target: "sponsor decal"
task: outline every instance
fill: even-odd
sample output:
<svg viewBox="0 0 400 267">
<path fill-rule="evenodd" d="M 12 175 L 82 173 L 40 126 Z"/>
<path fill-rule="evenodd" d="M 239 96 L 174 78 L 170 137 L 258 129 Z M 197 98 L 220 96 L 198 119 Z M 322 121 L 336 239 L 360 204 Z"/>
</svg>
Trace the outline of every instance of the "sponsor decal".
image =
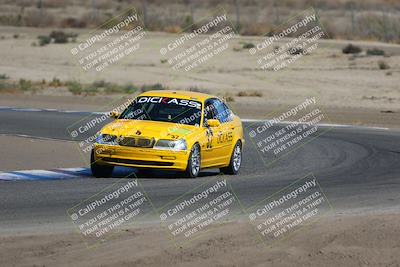
<svg viewBox="0 0 400 267">
<path fill-rule="evenodd" d="M 196 101 L 184 99 L 175 98 L 161 97 L 149 97 L 143 96 L 145 97 L 139 97 L 137 100 L 138 103 L 149 103 L 162 104 L 166 104 L 170 105 L 172 104 L 177 105 L 190 107 L 194 108 L 201 109 L 201 103 Z"/>
</svg>

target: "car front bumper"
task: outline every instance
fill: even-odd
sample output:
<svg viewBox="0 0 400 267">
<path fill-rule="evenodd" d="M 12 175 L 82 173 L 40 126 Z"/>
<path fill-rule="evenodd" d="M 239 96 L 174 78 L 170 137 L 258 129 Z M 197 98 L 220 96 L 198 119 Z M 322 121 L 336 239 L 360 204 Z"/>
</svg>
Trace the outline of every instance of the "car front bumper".
<svg viewBox="0 0 400 267">
<path fill-rule="evenodd" d="M 132 167 L 140 168 L 180 170 L 182 171 L 186 170 L 187 163 L 189 155 L 189 151 L 182 151 L 160 150 L 149 148 L 130 147 L 100 144 L 94 144 L 94 159 L 96 163 L 103 165 L 110 165 Z"/>
</svg>

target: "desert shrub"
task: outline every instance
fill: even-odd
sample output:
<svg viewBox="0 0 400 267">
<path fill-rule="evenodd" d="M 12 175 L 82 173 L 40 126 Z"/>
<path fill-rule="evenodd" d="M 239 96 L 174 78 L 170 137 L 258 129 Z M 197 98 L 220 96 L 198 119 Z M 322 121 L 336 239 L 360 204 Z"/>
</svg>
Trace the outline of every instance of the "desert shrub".
<svg viewBox="0 0 400 267">
<path fill-rule="evenodd" d="M 16 85 L 14 83 L 3 80 L 0 80 L 0 92 L 15 92 L 16 90 Z"/>
<path fill-rule="evenodd" d="M 289 48 L 288 51 L 290 55 L 296 55 L 303 54 L 304 50 L 300 47 L 291 47 L 293 48 Z"/>
<path fill-rule="evenodd" d="M 88 86 L 84 88 L 83 87 L 82 93 L 86 94 L 87 95 L 94 95 L 98 92 L 98 88 L 93 86 Z"/>
<path fill-rule="evenodd" d="M 240 91 L 237 95 L 237 96 L 242 97 L 261 97 L 264 95 L 260 92 L 255 90 L 251 90 L 249 91 Z"/>
<path fill-rule="evenodd" d="M 342 51 L 345 54 L 358 54 L 362 52 L 362 49 L 359 47 L 352 44 L 349 44 L 343 48 Z"/>
<path fill-rule="evenodd" d="M 0 80 L 10 79 L 9 78 L 6 74 L 0 74 Z"/>
<path fill-rule="evenodd" d="M 233 96 L 229 95 L 225 95 L 224 98 L 225 101 L 228 102 L 234 102 L 235 100 Z"/>
<path fill-rule="evenodd" d="M 37 37 L 39 40 L 39 44 L 40 46 L 44 46 L 48 44 L 50 44 L 51 40 L 52 39 L 48 36 L 41 35 Z"/>
<path fill-rule="evenodd" d="M 54 87 L 58 87 L 62 86 L 62 82 L 58 78 L 54 77 L 50 83 L 49 84 L 49 85 Z"/>
<path fill-rule="evenodd" d="M 162 84 L 158 83 L 150 85 L 144 85 L 141 87 L 141 91 L 144 92 L 150 91 L 153 90 L 164 90 L 166 89 Z"/>
<path fill-rule="evenodd" d="M 243 49 L 250 49 L 255 47 L 256 46 L 252 43 L 244 43 L 243 45 Z"/>
<path fill-rule="evenodd" d="M 50 38 L 54 39 L 54 43 L 68 43 L 68 36 L 65 32 L 61 31 L 52 31 L 49 36 Z"/>
<path fill-rule="evenodd" d="M 374 49 L 368 49 L 366 53 L 368 54 L 366 55 L 379 56 L 383 56 L 385 55 L 385 51 L 381 49 L 377 48 L 372 48 Z"/>
<path fill-rule="evenodd" d="M 166 59 L 162 59 L 159 61 L 163 64 L 167 63 L 169 61 Z"/>
<path fill-rule="evenodd" d="M 98 87 L 102 88 L 105 88 L 110 85 L 109 83 L 104 81 L 105 80 L 101 80 L 97 81 L 94 81 L 92 84 L 93 87 L 100 88 Z"/>
<path fill-rule="evenodd" d="M 19 37 L 19 34 L 13 34 L 13 38 L 16 39 L 20 38 Z"/>
<path fill-rule="evenodd" d="M 221 97 L 223 101 L 228 102 L 233 102 L 235 101 L 234 97 L 231 93 L 227 92 L 225 92 Z"/>
<path fill-rule="evenodd" d="M 131 94 L 138 90 L 138 89 L 135 85 L 131 84 L 127 84 L 123 86 L 123 91 L 126 93 Z"/>
<path fill-rule="evenodd" d="M 390 69 L 390 67 L 385 61 L 381 60 L 379 62 L 378 60 L 378 65 L 379 69 L 383 70 Z"/>
<path fill-rule="evenodd" d="M 81 95 L 83 90 L 83 88 L 81 84 L 79 82 L 75 81 L 69 81 L 68 83 L 67 81 L 67 86 L 69 91 L 74 95 Z"/>
<path fill-rule="evenodd" d="M 62 44 L 63 43 L 68 43 L 71 38 L 73 43 L 78 35 L 74 33 L 66 33 L 62 31 L 52 31 L 48 36 L 44 35 L 42 35 L 38 36 L 39 41 L 39 45 L 42 46 L 49 44 L 53 41 L 54 41 L 54 43 Z"/>
<path fill-rule="evenodd" d="M 30 80 L 20 79 L 18 84 L 18 88 L 23 91 L 27 91 L 33 89 L 32 86 L 32 82 Z"/>
<path fill-rule="evenodd" d="M 251 95 L 252 96 L 258 97 L 262 97 L 263 95 L 261 92 L 257 91 L 253 91 Z"/>
</svg>

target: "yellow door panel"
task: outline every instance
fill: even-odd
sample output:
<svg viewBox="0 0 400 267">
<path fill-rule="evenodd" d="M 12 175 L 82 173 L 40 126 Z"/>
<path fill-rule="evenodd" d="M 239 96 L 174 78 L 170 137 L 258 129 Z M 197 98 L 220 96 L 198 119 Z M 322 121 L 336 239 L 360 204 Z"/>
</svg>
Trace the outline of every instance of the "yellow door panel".
<svg viewBox="0 0 400 267">
<path fill-rule="evenodd" d="M 234 131 L 230 123 L 223 123 L 219 127 L 207 128 L 208 134 L 207 132 L 208 141 L 205 147 L 204 152 L 204 167 L 209 166 L 223 165 L 227 163 L 230 159 L 231 152 L 232 148 L 233 137 Z"/>
</svg>

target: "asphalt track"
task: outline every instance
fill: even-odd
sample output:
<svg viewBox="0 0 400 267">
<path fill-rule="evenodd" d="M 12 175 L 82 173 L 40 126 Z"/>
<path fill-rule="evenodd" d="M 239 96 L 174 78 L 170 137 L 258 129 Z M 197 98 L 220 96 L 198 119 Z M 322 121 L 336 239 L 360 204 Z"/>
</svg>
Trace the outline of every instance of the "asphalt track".
<svg viewBox="0 0 400 267">
<path fill-rule="evenodd" d="M 240 174 L 236 176 L 220 176 L 216 170 L 205 170 L 198 179 L 177 179 L 174 174 L 162 173 L 154 173 L 147 176 L 137 176 L 156 209 L 210 180 L 226 178 L 240 200 L 244 209 L 269 196 L 302 177 L 311 173 L 316 177 L 336 213 L 353 213 L 398 210 L 400 203 L 400 131 L 362 127 L 332 127 L 322 126 L 317 132 L 323 134 L 271 164 L 265 165 L 251 142 L 247 141 L 244 151 L 244 158 Z M 91 178 L 87 169 L 76 169 L 74 179 L 32 179 L 32 181 L 0 181 L 0 230 L 5 231 L 13 229 L 40 228 L 48 229 L 71 224 L 71 220 L 66 216 L 66 210 L 85 199 L 95 194 L 130 173 L 130 170 L 123 169 L 116 172 L 114 178 L 100 179 Z M 28 110 L 15 110 L 3 107 L 0 111 L 0 134 L 25 135 L 42 138 L 70 140 L 70 135 L 66 129 L 90 113 Z M 82 140 L 94 132 L 90 132 L 78 137 Z M 2 157 L 6 157 L 7 151 L 2 151 Z M 55 157 L 62 157 L 62 151 L 60 151 Z M 250 126 L 246 121 L 245 126 Z M 268 131 L 277 130 L 272 128 Z"/>
</svg>

